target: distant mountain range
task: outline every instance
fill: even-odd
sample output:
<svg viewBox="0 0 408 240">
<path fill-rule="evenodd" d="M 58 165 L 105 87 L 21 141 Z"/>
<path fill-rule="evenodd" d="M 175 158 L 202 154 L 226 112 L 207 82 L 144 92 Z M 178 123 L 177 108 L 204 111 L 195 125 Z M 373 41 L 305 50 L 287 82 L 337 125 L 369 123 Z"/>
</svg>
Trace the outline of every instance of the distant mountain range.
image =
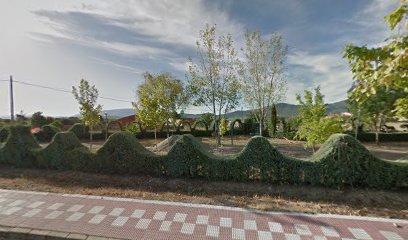
<svg viewBox="0 0 408 240">
<path fill-rule="evenodd" d="M 287 117 L 291 117 L 297 115 L 298 111 L 299 105 L 284 103 L 277 103 L 277 112 L 279 116 Z M 107 110 L 103 111 L 103 115 L 106 112 L 110 118 L 120 118 L 135 114 L 135 109 L 125 108 L 123 109 L 117 109 Z M 337 102 L 328 104 L 327 109 L 327 113 L 338 112 L 347 112 L 347 105 L 345 100 Z M 235 118 L 243 118 L 250 114 L 252 110 L 246 110 L 242 111 L 237 111 L 231 112 L 226 114 L 226 118 L 230 119 Z M 192 118 L 196 119 L 200 117 L 201 114 L 190 114 L 186 113 L 182 115 L 185 118 Z"/>
</svg>

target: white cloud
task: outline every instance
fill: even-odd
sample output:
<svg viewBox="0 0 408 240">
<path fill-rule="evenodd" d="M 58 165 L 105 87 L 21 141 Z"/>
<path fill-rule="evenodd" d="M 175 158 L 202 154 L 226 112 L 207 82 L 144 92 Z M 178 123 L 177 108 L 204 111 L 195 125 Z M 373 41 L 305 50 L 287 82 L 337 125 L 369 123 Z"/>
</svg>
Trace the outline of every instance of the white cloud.
<svg viewBox="0 0 408 240">
<path fill-rule="evenodd" d="M 297 72 L 296 67 L 302 67 L 301 71 L 304 75 L 309 70 L 312 76 L 306 76 L 298 73 L 290 75 L 296 79 L 290 79 L 291 82 L 298 86 L 294 88 L 292 87 L 289 88 L 292 94 L 294 90 L 309 88 L 313 88 L 319 85 L 323 94 L 325 94 L 325 101 L 328 102 L 340 101 L 345 99 L 347 91 L 350 87 L 352 82 L 352 76 L 345 61 L 339 53 L 325 54 L 313 54 L 303 51 L 296 51 L 288 55 L 288 63 L 292 66 L 291 70 Z M 306 77 L 310 77 L 311 82 L 306 82 L 305 84 Z"/>
</svg>

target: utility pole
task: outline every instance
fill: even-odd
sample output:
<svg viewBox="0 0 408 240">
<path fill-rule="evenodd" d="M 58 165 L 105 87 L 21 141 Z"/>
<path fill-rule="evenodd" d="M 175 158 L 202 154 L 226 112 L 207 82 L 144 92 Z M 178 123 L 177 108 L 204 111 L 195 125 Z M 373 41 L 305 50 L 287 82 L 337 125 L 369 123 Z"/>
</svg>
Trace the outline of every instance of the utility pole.
<svg viewBox="0 0 408 240">
<path fill-rule="evenodd" d="M 13 88 L 13 79 L 11 75 L 10 76 L 10 115 L 11 113 L 10 118 L 13 123 L 14 121 L 14 105 Z"/>
</svg>

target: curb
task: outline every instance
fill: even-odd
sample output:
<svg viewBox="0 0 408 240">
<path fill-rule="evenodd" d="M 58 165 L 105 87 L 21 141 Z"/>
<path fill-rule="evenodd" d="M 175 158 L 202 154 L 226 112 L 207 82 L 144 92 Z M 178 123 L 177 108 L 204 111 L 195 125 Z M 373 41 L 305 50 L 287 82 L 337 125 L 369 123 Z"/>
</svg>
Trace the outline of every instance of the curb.
<svg viewBox="0 0 408 240">
<path fill-rule="evenodd" d="M 53 231 L 37 229 L 16 227 L 11 227 L 0 225 L 0 240 L 7 240 L 11 239 L 16 240 L 61 240 L 65 239 L 74 240 L 121 240 L 119 239 L 102 237 L 98 236 L 73 233 L 57 231 Z"/>
</svg>

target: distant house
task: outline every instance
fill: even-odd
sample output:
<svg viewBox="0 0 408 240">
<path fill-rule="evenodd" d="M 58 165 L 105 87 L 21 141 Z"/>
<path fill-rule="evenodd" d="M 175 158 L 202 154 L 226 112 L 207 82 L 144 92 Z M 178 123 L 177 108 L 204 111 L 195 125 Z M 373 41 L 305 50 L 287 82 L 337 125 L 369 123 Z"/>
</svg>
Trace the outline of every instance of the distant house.
<svg viewBox="0 0 408 240">
<path fill-rule="evenodd" d="M 115 120 L 121 123 L 123 125 L 121 126 L 126 126 L 135 121 L 135 115 L 132 115 L 128 116 Z"/>
</svg>

